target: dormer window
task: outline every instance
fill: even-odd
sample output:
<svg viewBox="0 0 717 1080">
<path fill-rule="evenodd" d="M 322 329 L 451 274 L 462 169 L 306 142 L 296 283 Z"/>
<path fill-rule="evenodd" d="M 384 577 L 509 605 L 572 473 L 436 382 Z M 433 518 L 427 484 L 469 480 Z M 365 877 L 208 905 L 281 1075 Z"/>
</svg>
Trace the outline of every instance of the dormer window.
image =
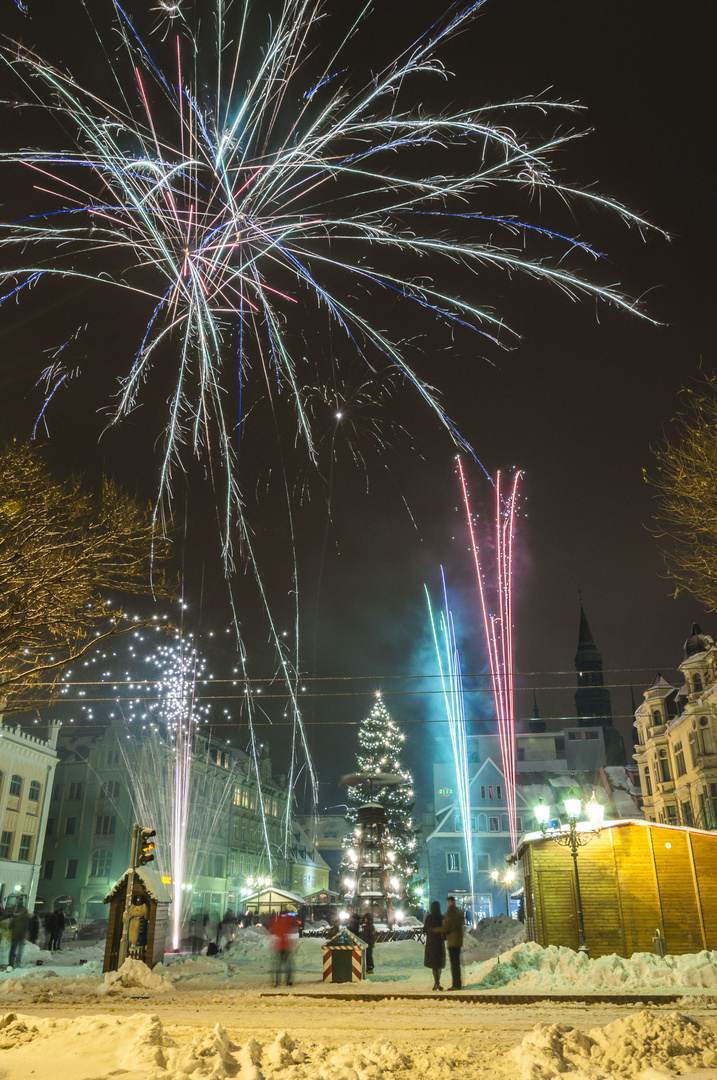
<svg viewBox="0 0 717 1080">
<path fill-rule="evenodd" d="M 702 678 L 701 678 L 700 674 L 695 674 L 693 677 L 693 691 L 696 693 L 701 693 L 703 690 Z"/>
<path fill-rule="evenodd" d="M 653 710 L 653 722 L 654 726 L 658 726 L 662 724 L 662 716 L 660 710 Z"/>
</svg>

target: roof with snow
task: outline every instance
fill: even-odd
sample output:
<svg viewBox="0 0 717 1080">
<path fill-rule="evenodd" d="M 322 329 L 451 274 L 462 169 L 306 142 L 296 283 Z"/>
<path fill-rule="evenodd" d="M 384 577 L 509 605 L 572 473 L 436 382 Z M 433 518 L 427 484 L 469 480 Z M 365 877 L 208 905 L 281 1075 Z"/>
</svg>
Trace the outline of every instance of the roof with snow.
<svg viewBox="0 0 717 1080">
<path fill-rule="evenodd" d="M 684 826 L 676 826 L 639 819 L 627 818 L 627 819 L 604 821 L 601 826 L 601 831 L 628 826 L 634 826 L 652 829 L 659 829 L 682 833 L 693 833 L 710 837 L 717 843 L 717 832 Z M 551 839 L 549 835 L 545 835 L 540 831 L 534 831 L 523 836 L 519 844 L 517 855 L 521 859 L 523 850 L 527 844 Z M 589 821 L 579 821 L 576 828 L 578 832 L 590 832 L 593 827 Z M 566 833 L 570 830 L 568 825 L 561 825 L 560 829 L 553 831 Z"/>
<path fill-rule="evenodd" d="M 346 928 L 345 927 L 323 944 L 322 949 L 341 947 L 366 948 L 366 943 Z"/>
<path fill-rule="evenodd" d="M 143 892 L 151 901 L 168 903 L 172 901 L 172 894 L 168 884 L 163 882 L 160 875 L 157 871 L 146 866 L 134 868 L 135 889 L 137 881 L 141 884 Z M 131 868 L 127 869 L 105 897 L 104 902 L 109 903 L 118 892 L 131 872 Z"/>
</svg>

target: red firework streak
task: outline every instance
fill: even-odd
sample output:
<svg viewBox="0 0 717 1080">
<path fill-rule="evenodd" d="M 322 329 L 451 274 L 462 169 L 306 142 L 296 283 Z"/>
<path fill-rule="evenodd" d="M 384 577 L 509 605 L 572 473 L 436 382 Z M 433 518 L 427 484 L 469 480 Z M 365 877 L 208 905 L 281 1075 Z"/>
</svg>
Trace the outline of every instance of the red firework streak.
<svg viewBox="0 0 717 1080">
<path fill-rule="evenodd" d="M 461 483 L 478 585 L 485 636 L 488 652 L 500 743 L 512 850 L 517 849 L 517 813 L 513 644 L 512 563 L 515 514 L 519 481 L 522 475 L 521 470 L 514 473 L 509 497 L 505 498 L 502 492 L 500 471 L 495 477 L 495 555 L 496 575 L 494 586 L 496 597 L 497 613 L 490 613 L 486 597 L 487 588 L 480 559 L 463 466 L 458 457 L 458 470 Z"/>
</svg>

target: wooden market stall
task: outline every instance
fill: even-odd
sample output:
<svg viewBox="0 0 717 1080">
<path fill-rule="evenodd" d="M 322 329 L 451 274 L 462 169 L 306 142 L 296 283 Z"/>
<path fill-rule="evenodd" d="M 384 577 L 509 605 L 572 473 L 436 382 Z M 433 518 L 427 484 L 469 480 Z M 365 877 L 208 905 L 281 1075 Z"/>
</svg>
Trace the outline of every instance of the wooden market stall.
<svg viewBox="0 0 717 1080">
<path fill-rule="evenodd" d="M 592 958 L 613 953 L 627 957 L 636 952 L 652 952 L 656 929 L 666 941 L 667 953 L 680 954 L 717 949 L 717 832 L 663 825 L 640 820 L 606 822 L 599 834 L 578 849 L 578 869 L 586 937 Z M 525 908 L 527 937 L 543 946 L 558 945 L 578 948 L 577 912 L 573 860 L 569 847 L 558 845 L 538 832 L 525 835 L 518 850 L 525 880 Z"/>
</svg>

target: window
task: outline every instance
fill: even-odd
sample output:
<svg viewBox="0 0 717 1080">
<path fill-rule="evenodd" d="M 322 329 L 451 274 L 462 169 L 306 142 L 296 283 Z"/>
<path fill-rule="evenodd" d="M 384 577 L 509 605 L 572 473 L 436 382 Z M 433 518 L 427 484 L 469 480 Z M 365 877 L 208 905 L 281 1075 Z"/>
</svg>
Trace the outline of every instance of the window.
<svg viewBox="0 0 717 1080">
<path fill-rule="evenodd" d="M 53 876 L 54 872 L 54 860 L 48 860 L 45 864 L 43 877 L 47 880 L 51 880 Z"/>
<path fill-rule="evenodd" d="M 693 676 L 693 688 L 695 693 L 701 693 L 703 689 L 703 686 L 701 677 L 698 673 Z"/>
<path fill-rule="evenodd" d="M 61 794 L 61 786 L 56 783 L 53 786 L 51 798 L 52 801 L 59 801 Z"/>
<path fill-rule="evenodd" d="M 583 733 L 580 731 L 569 731 L 568 734 L 568 741 L 581 741 Z"/>
<path fill-rule="evenodd" d="M 599 733 L 594 730 L 589 730 L 585 732 L 585 740 L 595 740 L 599 739 Z"/>
<path fill-rule="evenodd" d="M 659 770 L 660 780 L 663 782 L 668 782 L 672 779 L 671 775 L 667 750 L 663 748 L 659 752 Z"/>
<path fill-rule="evenodd" d="M 214 876 L 219 878 L 224 877 L 223 859 L 221 855 L 215 855 L 214 862 Z"/>
<path fill-rule="evenodd" d="M 478 817 L 478 832 L 487 832 L 487 816 L 481 813 Z"/>
<path fill-rule="evenodd" d="M 51 835 L 54 833 L 55 823 L 55 818 L 48 818 L 46 828 L 46 835 Z"/>
<path fill-rule="evenodd" d="M 481 786 L 481 800 L 485 800 L 486 795 L 486 791 L 485 786 Z"/>
<path fill-rule="evenodd" d="M 677 823 L 677 811 L 675 805 L 669 805 L 666 807 L 667 813 L 667 820 L 668 824 L 673 824 L 673 825 Z"/>
<path fill-rule="evenodd" d="M 662 713 L 658 710 L 653 710 L 653 726 L 660 726 L 662 723 Z"/>
<path fill-rule="evenodd" d="M 12 847 L 13 835 L 12 831 L 3 831 L 0 835 L 0 858 L 7 859 L 10 857 L 10 852 Z"/>
<path fill-rule="evenodd" d="M 107 752 L 106 764 L 109 766 L 118 765 L 120 760 L 120 753 L 119 749 L 114 749 Z"/>
<path fill-rule="evenodd" d="M 76 878 L 78 859 L 70 859 L 67 861 L 66 876 L 65 874 L 66 879 L 74 879 Z"/>
<path fill-rule="evenodd" d="M 37 781 L 31 781 L 29 788 L 28 799 L 32 802 L 38 802 L 40 798 L 41 788 L 41 784 Z"/>
<path fill-rule="evenodd" d="M 241 806 L 242 788 L 235 788 L 233 796 L 233 805 L 237 806 Z"/>
<path fill-rule="evenodd" d="M 489 792 L 489 799 L 493 801 L 494 795 L 494 790 L 493 786 L 489 786 L 488 790 Z"/>
<path fill-rule="evenodd" d="M 65 835 L 75 835 L 76 817 L 67 817 L 65 823 Z"/>
<path fill-rule="evenodd" d="M 652 784 L 649 770 L 646 766 L 644 770 L 645 794 L 649 797 L 651 797 L 653 793 Z"/>
<path fill-rule="evenodd" d="M 694 825 L 694 820 L 691 802 L 687 801 L 681 804 L 682 810 L 682 820 L 684 825 L 690 827 Z"/>
<path fill-rule="evenodd" d="M 450 852 L 446 854 L 446 864 L 447 872 L 460 872 L 460 853 L 456 852 Z"/>
<path fill-rule="evenodd" d="M 501 831 L 505 832 L 509 832 L 509 828 L 510 828 L 508 819 L 507 815 L 501 815 Z"/>
<path fill-rule="evenodd" d="M 501 787 L 499 784 L 496 789 L 497 793 L 497 799 L 501 800 L 502 795 L 501 791 Z"/>
<path fill-rule="evenodd" d="M 699 722 L 701 726 L 700 734 L 700 738 L 702 745 L 703 754 L 710 754 L 714 753 L 714 745 L 712 733 L 707 717 L 701 717 Z"/>
<path fill-rule="evenodd" d="M 489 817 L 489 831 L 496 832 L 500 831 L 499 824 L 499 817 Z"/>
<path fill-rule="evenodd" d="M 565 742 L 564 737 L 560 736 L 555 738 L 554 742 L 556 758 L 561 759 L 565 757 Z"/>
<path fill-rule="evenodd" d="M 70 783 L 69 790 L 68 799 L 74 801 L 81 800 L 82 796 L 83 786 L 82 782 Z"/>
<path fill-rule="evenodd" d="M 242 841 L 246 842 L 247 826 L 247 819 L 243 817 L 241 825 L 241 837 Z"/>
<path fill-rule="evenodd" d="M 11 778 L 9 791 L 9 795 L 13 797 L 20 797 L 22 792 L 23 777 L 15 773 Z"/>
<path fill-rule="evenodd" d="M 237 871 L 236 868 L 236 852 L 232 851 L 230 854 L 230 868 L 229 872 L 230 876 L 235 876 Z"/>
<path fill-rule="evenodd" d="M 98 849 L 92 855 L 90 871 L 90 877 L 109 877 L 111 870 L 111 861 L 112 853 L 105 849 Z"/>
<path fill-rule="evenodd" d="M 521 833 L 523 830 L 523 826 L 522 819 L 519 815 L 516 819 L 516 827 L 518 832 Z"/>
<path fill-rule="evenodd" d="M 109 781 L 101 785 L 99 797 L 102 799 L 118 799 L 120 788 L 119 781 Z"/>
<path fill-rule="evenodd" d="M 96 816 L 95 835 L 115 835 L 116 818 L 115 816 L 103 815 Z"/>
<path fill-rule="evenodd" d="M 30 853 L 32 842 L 32 835 L 28 834 L 22 834 L 20 844 L 18 855 L 18 861 L 29 862 L 30 860 Z"/>
<path fill-rule="evenodd" d="M 681 741 L 677 741 L 674 745 L 675 762 L 676 768 L 677 777 L 685 775 L 686 771 L 683 747 Z"/>
</svg>

